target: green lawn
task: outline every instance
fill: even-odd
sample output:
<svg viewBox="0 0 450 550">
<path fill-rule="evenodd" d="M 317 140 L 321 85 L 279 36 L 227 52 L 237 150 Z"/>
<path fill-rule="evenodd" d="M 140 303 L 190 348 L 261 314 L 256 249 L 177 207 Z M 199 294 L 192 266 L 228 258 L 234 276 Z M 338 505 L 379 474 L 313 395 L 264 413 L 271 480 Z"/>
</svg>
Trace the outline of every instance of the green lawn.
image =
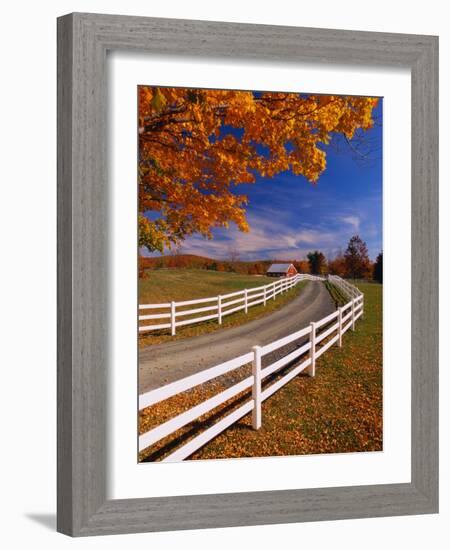
<svg viewBox="0 0 450 550">
<path fill-rule="evenodd" d="M 210 297 L 233 292 L 247 288 L 260 286 L 274 282 L 274 279 L 264 276 L 258 276 L 198 269 L 156 269 L 158 270 L 147 270 L 148 278 L 140 279 L 139 284 L 139 303 L 161 303 L 169 301 L 178 301 Z"/>
<path fill-rule="evenodd" d="M 263 276 L 256 276 L 232 273 L 190 269 L 162 269 L 149 272 L 149 278 L 139 280 L 139 303 L 162 303 L 173 300 L 178 301 L 210 297 L 273 283 L 276 279 Z M 273 312 L 281 307 L 300 293 L 306 282 L 301 282 L 286 293 L 277 295 L 276 299 L 268 300 L 266 305 L 259 305 L 249 308 L 247 314 L 242 310 L 223 317 L 222 325 L 218 325 L 217 319 L 177 328 L 176 336 L 171 336 L 168 329 L 149 332 L 139 335 L 139 345 L 142 347 L 213 332 L 220 329 L 240 325 Z"/>
<path fill-rule="evenodd" d="M 315 379 L 303 374 L 296 377 L 263 404 L 263 420 L 261 430 L 252 430 L 250 414 L 246 416 L 195 453 L 190 459 L 204 459 L 261 456 L 271 456 L 372 451 L 381 451 L 383 447 L 382 438 L 382 285 L 370 283 L 357 283 L 365 297 L 365 318 L 357 320 L 355 332 L 347 331 L 343 338 L 343 348 L 334 346 L 317 360 Z M 219 382 L 209 387 L 200 387 L 175 397 L 170 403 L 166 402 L 142 411 L 140 418 L 141 432 L 173 415 L 194 405 L 223 389 Z M 156 446 L 157 453 L 152 457 L 151 450 L 141 454 L 141 460 L 147 458 L 158 459 L 164 456 L 163 446 L 170 448 L 173 438 L 179 444 L 198 434 L 221 418 L 225 411 L 230 412 L 250 396 L 247 392 L 237 397 L 233 403 L 227 402 Z"/>
</svg>

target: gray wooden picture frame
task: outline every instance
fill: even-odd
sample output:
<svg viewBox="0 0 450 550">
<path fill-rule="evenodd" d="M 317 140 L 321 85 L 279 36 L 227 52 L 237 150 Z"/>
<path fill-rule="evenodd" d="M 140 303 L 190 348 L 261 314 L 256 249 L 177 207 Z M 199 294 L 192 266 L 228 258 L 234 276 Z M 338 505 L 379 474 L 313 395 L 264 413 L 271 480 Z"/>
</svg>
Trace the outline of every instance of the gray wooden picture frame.
<svg viewBox="0 0 450 550">
<path fill-rule="evenodd" d="M 438 512 L 438 37 L 426 36 L 120 16 L 76 13 L 58 18 L 58 435 L 57 530 L 75 536 L 266 524 L 429 513 Z M 412 78 L 412 342 L 412 450 L 412 478 L 410 483 L 118 500 L 107 500 L 106 439 L 107 415 L 106 398 L 108 351 L 108 226 L 109 212 L 106 147 L 106 53 L 110 50 L 132 50 L 154 54 L 227 57 L 281 61 L 390 66 L 411 68 Z"/>
</svg>

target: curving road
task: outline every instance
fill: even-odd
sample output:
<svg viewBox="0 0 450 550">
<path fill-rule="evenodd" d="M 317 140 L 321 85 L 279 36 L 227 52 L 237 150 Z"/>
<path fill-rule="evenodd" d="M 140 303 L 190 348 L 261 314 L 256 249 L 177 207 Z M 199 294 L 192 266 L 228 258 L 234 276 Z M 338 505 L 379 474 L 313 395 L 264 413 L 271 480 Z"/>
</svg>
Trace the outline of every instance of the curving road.
<svg viewBox="0 0 450 550">
<path fill-rule="evenodd" d="M 233 327 L 212 333 L 143 348 L 139 352 L 139 394 L 148 391 L 218 364 L 250 351 L 253 345 L 265 345 L 304 327 L 311 321 L 317 321 L 335 310 L 335 305 L 323 283 L 319 281 L 309 281 L 300 294 L 293 300 L 278 310 L 268 315 L 237 327 Z"/>
</svg>

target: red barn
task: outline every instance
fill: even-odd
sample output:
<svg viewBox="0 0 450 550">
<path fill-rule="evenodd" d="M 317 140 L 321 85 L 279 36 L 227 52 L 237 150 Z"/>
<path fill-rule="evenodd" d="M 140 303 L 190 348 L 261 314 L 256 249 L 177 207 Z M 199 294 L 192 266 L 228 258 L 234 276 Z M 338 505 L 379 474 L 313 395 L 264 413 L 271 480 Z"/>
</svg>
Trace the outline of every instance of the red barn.
<svg viewBox="0 0 450 550">
<path fill-rule="evenodd" d="M 271 265 L 265 274 L 270 277 L 291 277 L 297 274 L 297 270 L 293 264 L 285 263 L 277 263 Z"/>
</svg>

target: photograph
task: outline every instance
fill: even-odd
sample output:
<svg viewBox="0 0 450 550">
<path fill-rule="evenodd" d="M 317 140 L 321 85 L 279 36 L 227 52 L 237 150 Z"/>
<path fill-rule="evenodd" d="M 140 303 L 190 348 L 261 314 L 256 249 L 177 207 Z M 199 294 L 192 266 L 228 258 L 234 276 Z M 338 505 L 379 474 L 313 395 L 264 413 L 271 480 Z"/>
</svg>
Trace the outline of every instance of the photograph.
<svg viewBox="0 0 450 550">
<path fill-rule="evenodd" d="M 389 550 L 398 539 L 409 550 L 440 550 L 448 536 L 450 520 L 450 461 L 448 368 L 438 368 L 441 351 L 445 360 L 450 288 L 444 281 L 449 265 L 450 185 L 450 165 L 438 157 L 450 144 L 449 134 L 439 131 L 449 114 L 450 72 L 450 28 L 444 2 L 402 4 L 382 0 L 368 10 L 359 2 L 222 2 L 54 1 L 42 3 L 8 2 L 3 7 L 2 163 L 2 337 L 3 390 L 2 399 L 3 538 L 7 549 L 86 550 L 151 548 L 169 550 L 271 550 L 294 541 L 314 550 Z M 26 129 L 39 130 L 28 146 Z"/>
<path fill-rule="evenodd" d="M 137 86 L 137 138 L 138 232 L 138 299 L 137 310 L 138 384 L 137 409 L 137 459 L 139 463 L 268 457 L 383 451 L 383 98 L 329 93 L 187 88 L 145 84 Z"/>
</svg>

